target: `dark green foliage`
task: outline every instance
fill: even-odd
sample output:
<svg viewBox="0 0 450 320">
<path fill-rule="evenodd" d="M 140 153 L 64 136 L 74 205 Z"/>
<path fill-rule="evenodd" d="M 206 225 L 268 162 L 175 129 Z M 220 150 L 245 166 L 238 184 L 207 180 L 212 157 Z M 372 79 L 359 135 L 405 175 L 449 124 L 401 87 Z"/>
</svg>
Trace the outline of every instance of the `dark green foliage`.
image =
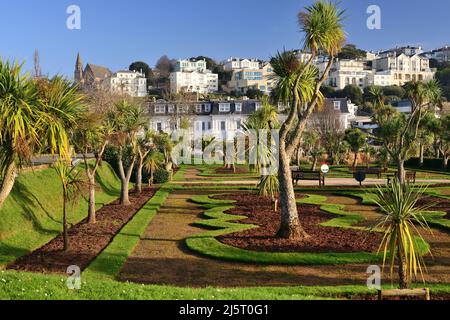
<svg viewBox="0 0 450 320">
<path fill-rule="evenodd" d="M 363 50 L 357 48 L 355 45 L 351 44 L 346 44 L 348 45 L 344 46 L 338 56 L 339 59 L 361 59 L 366 58 L 367 52 Z"/>
<path fill-rule="evenodd" d="M 169 181 L 170 176 L 169 172 L 164 169 L 157 169 L 159 170 L 155 171 L 154 178 L 154 183 L 157 184 L 161 184 L 165 183 Z"/>
</svg>

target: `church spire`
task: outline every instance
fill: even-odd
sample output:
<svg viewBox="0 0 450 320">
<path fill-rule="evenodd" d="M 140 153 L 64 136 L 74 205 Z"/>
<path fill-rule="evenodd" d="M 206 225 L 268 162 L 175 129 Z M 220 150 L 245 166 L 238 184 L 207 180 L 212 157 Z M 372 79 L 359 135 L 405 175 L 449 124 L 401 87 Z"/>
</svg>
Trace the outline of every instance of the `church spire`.
<svg viewBox="0 0 450 320">
<path fill-rule="evenodd" d="M 83 81 L 83 64 L 80 55 L 80 54 L 78 51 L 77 58 L 75 68 L 74 79 L 76 83 L 82 83 Z"/>
</svg>

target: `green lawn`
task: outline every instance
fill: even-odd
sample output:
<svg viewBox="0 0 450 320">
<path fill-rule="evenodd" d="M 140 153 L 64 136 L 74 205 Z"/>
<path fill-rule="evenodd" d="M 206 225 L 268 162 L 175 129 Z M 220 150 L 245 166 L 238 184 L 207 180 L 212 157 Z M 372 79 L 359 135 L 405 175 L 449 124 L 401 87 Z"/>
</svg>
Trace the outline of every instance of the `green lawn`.
<svg viewBox="0 0 450 320">
<path fill-rule="evenodd" d="M 12 192 L 0 212 L 1 221 L 0 226 L 0 266 L 10 263 L 22 256 L 40 247 L 58 235 L 62 230 L 62 190 L 54 169 L 46 169 L 33 172 L 24 173 L 19 176 Z M 97 179 L 99 189 L 96 194 L 97 208 L 114 201 L 120 194 L 120 182 L 109 164 L 105 162 L 98 172 Z M 87 217 L 87 202 L 84 198 L 69 211 L 69 223 L 75 224 Z"/>
<path fill-rule="evenodd" d="M 375 290 L 370 290 L 365 286 L 340 286 L 312 287 L 306 286 L 284 287 L 229 288 L 182 288 L 169 286 L 144 285 L 105 280 L 94 280 L 82 278 L 82 285 L 81 290 L 69 290 L 66 285 L 67 277 L 58 275 L 46 275 L 26 273 L 20 273 L 12 271 L 0 271 L 0 300 L 194 300 L 304 300 L 327 299 L 350 299 L 355 296 L 370 295 L 376 295 Z M 431 289 L 431 294 L 450 294 L 450 284 L 427 284 L 426 286 Z M 393 286 L 387 285 L 383 287 L 389 290 Z M 423 284 L 417 284 L 416 287 L 423 287 Z"/>
</svg>

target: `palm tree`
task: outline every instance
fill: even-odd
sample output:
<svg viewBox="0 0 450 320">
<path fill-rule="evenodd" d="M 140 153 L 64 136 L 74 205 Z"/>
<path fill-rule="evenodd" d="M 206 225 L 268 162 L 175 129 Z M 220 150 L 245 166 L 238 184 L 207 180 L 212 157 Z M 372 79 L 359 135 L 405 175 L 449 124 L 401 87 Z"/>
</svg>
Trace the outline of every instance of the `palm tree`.
<svg viewBox="0 0 450 320">
<path fill-rule="evenodd" d="M 305 11 L 299 13 L 299 24 L 304 34 L 304 50 L 311 52 L 311 58 L 304 64 L 299 62 L 294 53 L 290 52 L 284 52 L 273 58 L 271 62 L 275 74 L 276 86 L 274 98 L 278 101 L 290 106 L 289 114 L 280 131 L 280 163 L 279 170 L 281 217 L 281 225 L 278 235 L 283 238 L 300 239 L 308 236 L 301 226 L 298 215 L 290 167 L 290 162 L 294 152 L 299 146 L 307 122 L 314 110 L 321 106 L 323 102 L 323 96 L 320 89 L 326 79 L 336 57 L 345 42 L 345 36 L 342 24 L 343 12 L 332 2 L 321 0 L 307 7 Z M 311 64 L 320 52 L 329 55 L 329 60 L 323 74 L 319 77 L 319 71 Z"/>
<path fill-rule="evenodd" d="M 137 145 L 137 172 L 136 191 L 141 194 L 142 190 L 142 173 L 144 165 L 144 161 L 152 150 L 153 146 L 153 137 L 154 133 L 152 131 L 145 129 L 143 134 L 138 138 Z"/>
<path fill-rule="evenodd" d="M 60 159 L 54 165 L 55 172 L 56 171 L 62 187 L 63 203 L 63 231 L 64 247 L 64 251 L 68 251 L 70 247 L 70 242 L 68 234 L 68 214 L 67 214 L 69 203 L 76 203 L 85 192 L 85 190 L 88 184 L 81 176 L 81 170 L 79 170 L 75 167 L 70 167 L 66 160 Z"/>
<path fill-rule="evenodd" d="M 39 137 L 40 129 L 37 125 L 43 116 L 42 112 L 38 103 L 36 87 L 28 75 L 22 75 L 22 66 L 15 63 L 5 62 L 0 59 L 0 140 L 1 149 L 0 160 L 1 161 L 0 174 L 3 177 L 0 188 L 0 209 L 13 188 L 18 171 L 24 164 L 29 163 L 35 151 L 36 146 L 40 143 Z"/>
<path fill-rule="evenodd" d="M 258 185 L 258 194 L 262 197 L 271 199 L 274 207 L 273 206 L 274 211 L 278 211 L 278 203 L 279 185 L 279 181 L 277 176 L 275 175 L 264 175 L 261 179 L 259 184 Z"/>
<path fill-rule="evenodd" d="M 108 116 L 109 120 L 113 126 L 114 130 L 113 137 L 113 141 L 117 148 L 117 159 L 121 184 L 121 190 L 120 205 L 130 205 L 131 203 L 129 199 L 129 185 L 134 166 L 137 158 L 138 133 L 145 127 L 147 122 L 144 111 L 140 106 L 131 103 L 125 100 L 123 100 L 115 105 L 115 110 L 110 112 Z M 127 147 L 129 150 L 129 158 L 127 162 L 127 168 L 124 164 L 124 152 Z"/>
<path fill-rule="evenodd" d="M 416 225 L 418 225 L 426 230 L 430 229 L 422 213 L 433 205 L 420 207 L 417 202 L 422 198 L 427 187 L 415 188 L 408 185 L 404 186 L 396 178 L 394 183 L 386 188 L 378 187 L 377 194 L 376 203 L 380 208 L 384 216 L 379 223 L 374 229 L 380 229 L 384 230 L 384 235 L 380 248 L 384 253 L 383 266 L 389 258 L 391 277 L 393 277 L 395 263 L 398 263 L 399 284 L 401 289 L 405 289 L 409 288 L 413 274 L 416 278 L 419 272 L 423 276 L 424 264 L 418 244 L 424 241 Z"/>
<path fill-rule="evenodd" d="M 353 166 L 351 167 L 355 168 L 357 164 L 358 156 L 359 153 L 361 149 L 362 149 L 366 142 L 366 138 L 367 138 L 366 134 L 359 129 L 351 129 L 346 132 L 345 140 L 347 141 L 349 145 L 351 150 L 354 154 L 354 159 Z"/>
<path fill-rule="evenodd" d="M 380 98 L 380 102 L 375 108 L 373 118 L 380 128 L 378 129 L 377 134 L 382 140 L 393 161 L 395 161 L 397 166 L 397 177 L 402 185 L 406 185 L 406 173 L 404 164 L 410 155 L 415 143 L 419 137 L 420 127 L 427 115 L 434 112 L 436 108 L 441 106 L 442 98 L 442 90 L 437 81 L 433 80 L 425 83 L 413 81 L 406 84 L 405 87 L 407 96 L 412 106 L 410 115 L 405 115 L 400 113 L 393 108 L 385 105 Z"/>
<path fill-rule="evenodd" d="M 27 75 L 22 75 L 22 66 L 0 60 L 0 128 L 0 143 L 2 150 L 0 157 L 0 172 L 3 178 L 0 188 L 0 209 L 13 188 L 18 171 L 25 165 L 30 163 L 32 157 L 42 151 L 54 154 L 58 153 L 67 160 L 70 156 L 70 136 L 78 124 L 80 119 L 85 111 L 84 98 L 71 83 L 60 77 L 56 77 L 50 80 L 41 78 L 33 80 Z"/>
<path fill-rule="evenodd" d="M 154 179 L 154 175 L 155 171 L 163 167 L 164 161 L 164 155 L 161 153 L 157 151 L 154 150 L 149 153 L 145 159 L 144 163 L 144 167 L 145 169 L 149 174 L 149 181 L 148 179 L 149 186 L 153 185 Z"/>
<path fill-rule="evenodd" d="M 96 223 L 96 203 L 95 199 L 96 179 L 96 174 L 102 161 L 102 158 L 107 146 L 110 142 L 113 131 L 112 124 L 102 115 L 93 112 L 91 113 L 87 113 L 80 123 L 72 138 L 72 140 L 76 146 L 76 150 L 82 154 L 84 162 L 86 175 L 89 182 L 89 195 L 88 218 L 89 223 L 94 224 Z M 95 156 L 95 162 L 92 166 L 88 157 L 92 152 Z"/>
</svg>

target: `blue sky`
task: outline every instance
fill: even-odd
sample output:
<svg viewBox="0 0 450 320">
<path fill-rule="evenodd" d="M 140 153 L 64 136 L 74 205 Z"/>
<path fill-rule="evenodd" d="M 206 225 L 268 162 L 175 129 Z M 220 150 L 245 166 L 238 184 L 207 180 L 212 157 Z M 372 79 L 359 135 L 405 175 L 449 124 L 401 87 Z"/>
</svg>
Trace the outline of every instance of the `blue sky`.
<svg viewBox="0 0 450 320">
<path fill-rule="evenodd" d="M 285 47 L 289 49 L 301 47 L 301 35 L 298 28 L 296 15 L 299 10 L 313 1 L 307 0 L 229 0 L 225 1 L 211 0 L 129 0 L 125 1 L 113 0 L 0 0 L 0 57 L 26 61 L 26 68 L 31 70 L 34 50 L 39 49 L 43 72 L 51 75 L 58 73 L 72 77 L 76 54 L 79 50 L 84 61 L 107 66 L 113 70 L 126 68 L 134 60 L 144 60 L 152 66 L 161 55 L 166 54 L 172 58 L 185 58 L 204 54 L 221 61 L 229 56 L 267 58 Z M 386 49 L 396 45 L 420 44 L 428 49 L 450 44 L 450 18 L 450 0 L 411 1 L 407 0 L 344 0 L 340 3 L 347 11 L 345 24 L 349 42 L 369 50 Z M 82 30 L 71 30 L 66 29 L 66 8 L 73 3 L 80 6 L 82 14 Z M 382 30 L 369 30 L 366 26 L 366 8 L 372 4 L 379 5 L 382 11 Z"/>
</svg>

